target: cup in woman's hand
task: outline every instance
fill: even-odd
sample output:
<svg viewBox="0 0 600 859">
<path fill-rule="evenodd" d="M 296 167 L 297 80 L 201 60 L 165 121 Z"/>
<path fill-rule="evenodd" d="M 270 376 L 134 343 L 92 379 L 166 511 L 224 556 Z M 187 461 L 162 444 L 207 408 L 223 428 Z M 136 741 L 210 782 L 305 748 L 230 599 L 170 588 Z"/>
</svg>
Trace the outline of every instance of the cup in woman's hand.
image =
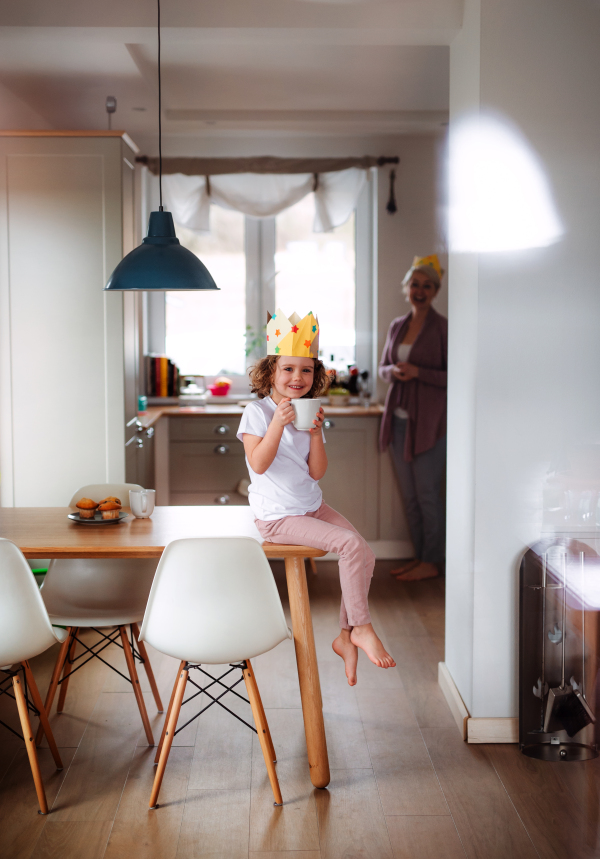
<svg viewBox="0 0 600 859">
<path fill-rule="evenodd" d="M 129 490 L 130 507 L 131 511 L 136 518 L 148 518 L 153 514 L 155 503 L 155 490 L 149 490 L 144 489 L 140 490 Z"/>
<path fill-rule="evenodd" d="M 293 424 L 296 429 L 304 431 L 309 431 L 314 429 L 314 421 L 317 417 L 318 412 L 321 406 L 321 398 L 308 399 L 301 398 L 290 400 L 295 413 Z"/>
</svg>

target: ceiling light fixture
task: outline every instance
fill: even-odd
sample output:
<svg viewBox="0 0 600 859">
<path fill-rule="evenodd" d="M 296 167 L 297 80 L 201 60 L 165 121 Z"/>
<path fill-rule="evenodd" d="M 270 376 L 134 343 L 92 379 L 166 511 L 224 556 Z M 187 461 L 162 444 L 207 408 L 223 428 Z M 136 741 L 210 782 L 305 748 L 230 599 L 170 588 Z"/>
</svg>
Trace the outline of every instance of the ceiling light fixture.
<svg viewBox="0 0 600 859">
<path fill-rule="evenodd" d="M 150 212 L 147 238 L 143 239 L 142 244 L 127 254 L 114 270 L 104 289 L 115 291 L 127 291 L 132 290 L 151 291 L 217 290 L 218 288 L 208 270 L 197 256 L 182 246 L 176 236 L 172 213 L 164 211 L 162 202 L 162 114 L 160 1 L 157 1 L 158 25 L 158 104 L 159 126 L 159 211 Z"/>
</svg>

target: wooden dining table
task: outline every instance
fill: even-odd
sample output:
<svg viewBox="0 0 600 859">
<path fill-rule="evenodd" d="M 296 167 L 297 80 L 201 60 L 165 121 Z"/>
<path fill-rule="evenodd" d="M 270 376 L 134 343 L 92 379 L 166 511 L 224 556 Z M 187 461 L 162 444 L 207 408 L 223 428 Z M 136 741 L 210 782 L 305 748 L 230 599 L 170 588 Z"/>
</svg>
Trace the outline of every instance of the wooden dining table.
<svg viewBox="0 0 600 859">
<path fill-rule="evenodd" d="M 71 508 L 31 507 L 0 508 L 0 537 L 8 539 L 17 545 L 28 559 L 53 558 L 71 559 L 86 558 L 160 558 L 165 546 L 174 540 L 188 537 L 249 536 L 261 543 L 267 559 L 284 558 L 311 781 L 315 787 L 324 788 L 329 784 L 330 778 L 320 685 L 304 559 L 322 557 L 326 552 L 307 546 L 274 544 L 263 541 L 256 528 L 253 515 L 248 507 L 177 506 L 156 506 L 151 518 L 138 519 L 130 515 L 117 524 L 80 525 L 68 519 Z"/>
</svg>

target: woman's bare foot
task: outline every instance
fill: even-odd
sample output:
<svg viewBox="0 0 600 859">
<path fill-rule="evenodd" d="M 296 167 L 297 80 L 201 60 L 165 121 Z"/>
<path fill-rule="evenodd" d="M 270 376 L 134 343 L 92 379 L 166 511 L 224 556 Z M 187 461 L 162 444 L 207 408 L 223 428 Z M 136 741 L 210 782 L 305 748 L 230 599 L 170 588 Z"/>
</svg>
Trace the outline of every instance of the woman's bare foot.
<svg viewBox="0 0 600 859">
<path fill-rule="evenodd" d="M 411 569 L 400 574 L 396 577 L 398 581 L 408 582 L 413 581 L 417 581 L 434 578 L 438 576 L 438 569 L 435 564 L 427 562 L 420 562 L 418 565 Z"/>
<path fill-rule="evenodd" d="M 358 651 L 356 645 L 351 642 L 349 629 L 342 629 L 339 635 L 332 644 L 332 650 L 345 661 L 345 672 L 350 686 L 356 685 L 357 681 L 356 673 L 358 657 Z"/>
<path fill-rule="evenodd" d="M 356 646 L 361 648 L 372 662 L 379 667 L 385 668 L 394 667 L 396 664 L 392 656 L 388 654 L 373 628 L 371 623 L 366 624 L 354 627 L 350 634 L 350 641 Z"/>
<path fill-rule="evenodd" d="M 399 567 L 391 570 L 390 575 L 394 577 L 403 574 L 416 567 L 420 564 L 419 558 L 410 560 L 401 561 Z"/>
</svg>

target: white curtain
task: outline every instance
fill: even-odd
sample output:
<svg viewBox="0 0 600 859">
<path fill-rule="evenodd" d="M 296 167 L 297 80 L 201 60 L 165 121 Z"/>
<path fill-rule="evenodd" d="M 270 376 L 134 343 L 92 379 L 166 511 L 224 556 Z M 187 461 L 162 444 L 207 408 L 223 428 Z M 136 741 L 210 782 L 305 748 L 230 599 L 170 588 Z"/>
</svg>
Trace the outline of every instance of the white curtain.
<svg viewBox="0 0 600 859">
<path fill-rule="evenodd" d="M 255 217 L 271 217 L 292 206 L 312 191 L 314 184 L 314 174 L 264 174 L 246 173 L 211 176 L 208 184 L 206 177 L 180 174 L 170 174 L 163 177 L 163 192 L 167 209 L 172 212 L 175 222 L 187 228 L 201 232 L 208 232 L 210 228 L 210 207 L 211 203 Z M 319 174 L 315 198 L 314 232 L 327 232 L 345 223 L 355 208 L 366 179 L 366 171 L 358 167 L 345 170 Z"/>
</svg>

